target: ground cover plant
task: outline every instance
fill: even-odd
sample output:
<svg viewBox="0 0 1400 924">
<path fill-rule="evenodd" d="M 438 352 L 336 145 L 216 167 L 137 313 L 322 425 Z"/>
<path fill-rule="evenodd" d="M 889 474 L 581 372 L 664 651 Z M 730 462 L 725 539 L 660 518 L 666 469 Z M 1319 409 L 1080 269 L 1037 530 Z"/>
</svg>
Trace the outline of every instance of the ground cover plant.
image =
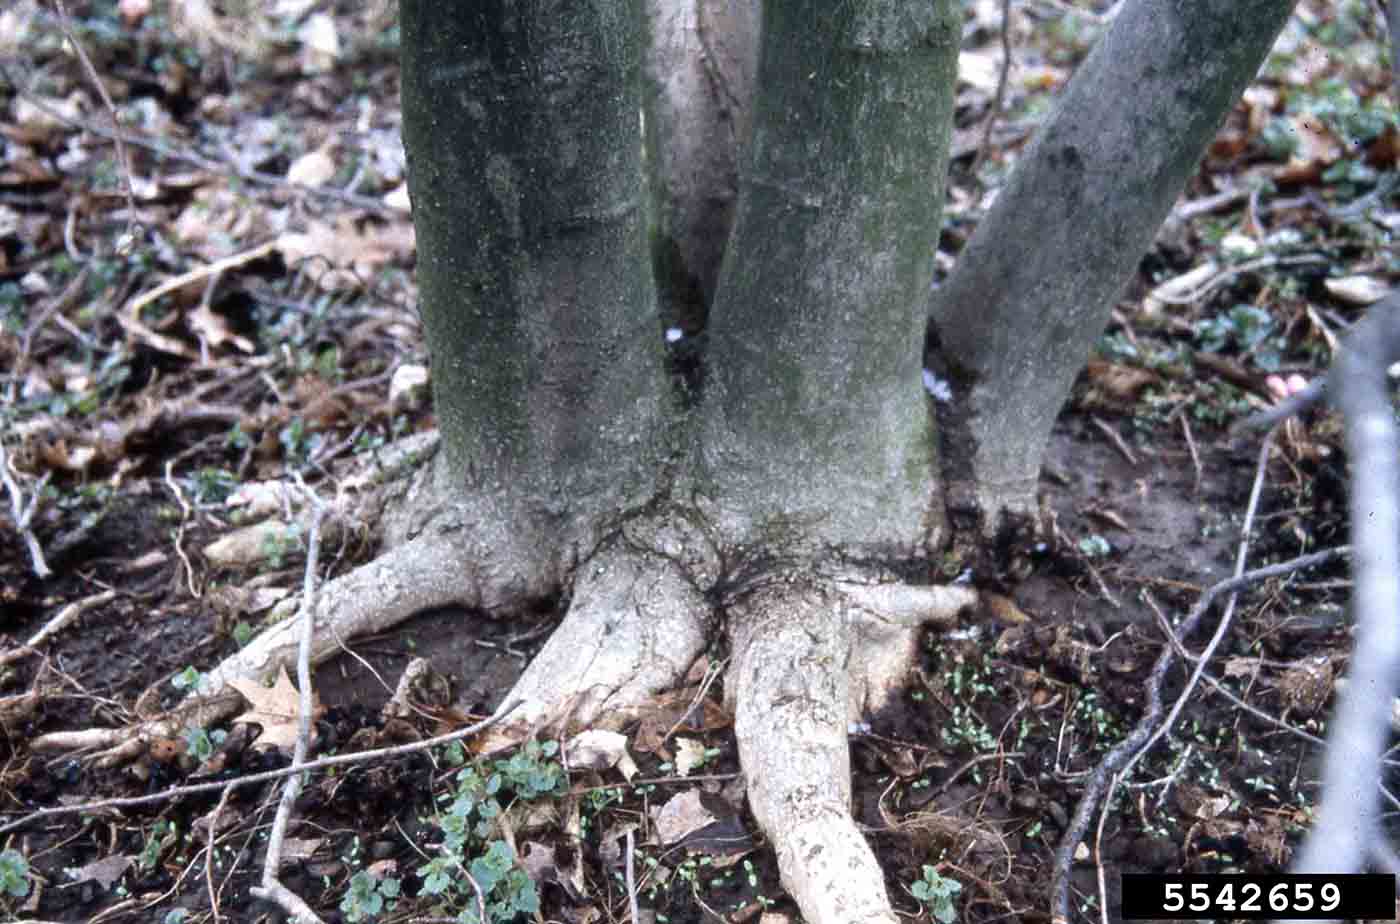
<svg viewBox="0 0 1400 924">
<path fill-rule="evenodd" d="M 384 474 L 433 451 L 411 225 L 405 207 L 394 11 L 301 6 L 221 22 L 187 6 L 95 5 L 7 10 L 6 161 L 0 183 L 7 515 L 3 573 L 5 823 L 71 799 L 144 795 L 177 782 L 216 782 L 285 764 L 297 734 L 298 697 L 314 688 L 318 756 L 426 738 L 494 710 L 571 600 L 534 596 L 530 623 L 493 618 L 486 598 L 471 612 L 435 610 L 346 649 L 307 683 L 241 688 L 238 719 L 195 721 L 102 757 L 61 747 L 100 740 L 106 749 L 215 681 L 219 662 L 256 637 L 268 612 L 297 593 L 313 550 L 333 575 L 370 559 Z M 1218 136 L 1135 274 L 1053 434 L 1038 487 L 1043 533 L 986 566 L 954 554 L 933 563 L 943 580 L 972 568 L 989 606 L 921 634 L 918 662 L 877 722 L 853 729 L 853 816 L 874 848 L 885 889 L 900 912 L 938 919 L 1048 918 L 1055 857 L 1094 771 L 1144 714 L 1146 684 L 1170 623 L 1231 569 L 1260 442 L 1226 428 L 1328 366 L 1340 334 L 1395 281 L 1395 131 L 1379 26 L 1364 5 L 1303 5 Z M 518 739 L 515 751 L 440 748 L 312 774 L 296 803 L 279 876 L 325 919 L 623 917 L 640 911 L 673 921 L 797 914 L 761 829 L 748 814 L 723 673 L 731 648 L 709 646 L 674 690 L 644 697 L 619 737 Z M 1103 833 L 1081 832 L 1065 883 L 1076 915 L 1114 906 L 1113 870 L 1281 870 L 1312 818 L 1317 743 L 1348 649 L 1345 564 L 1334 561 L 1253 588 L 1177 723 L 1105 809 Z M 22 919 L 252 919 L 275 789 L 204 793 L 39 820 L 2 835 L 0 901 Z M 948 269 L 1070 71 L 1108 22 L 1100 7 L 1018 7 L 1007 36 L 1017 62 L 999 94 L 1000 8 L 966 5 L 947 208 L 938 259 Z M 1340 545 L 1346 461 L 1335 417 L 1321 413 L 1287 425 L 1266 464 L 1263 497 L 1249 531 L 1252 564 Z M 120 111 L 126 150 L 111 145 L 110 121 L 78 46 Z M 672 303 L 681 346 L 699 332 L 682 299 Z M 433 659 L 411 687 L 398 681 L 416 653 Z M 324 505 L 317 530 L 298 512 Z"/>
</svg>

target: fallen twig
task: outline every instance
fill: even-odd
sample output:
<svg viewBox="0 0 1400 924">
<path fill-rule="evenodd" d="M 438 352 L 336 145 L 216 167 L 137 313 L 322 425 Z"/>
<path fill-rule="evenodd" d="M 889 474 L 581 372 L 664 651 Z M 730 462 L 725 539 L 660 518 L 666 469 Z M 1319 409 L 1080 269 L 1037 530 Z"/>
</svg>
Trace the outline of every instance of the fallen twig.
<svg viewBox="0 0 1400 924">
<path fill-rule="evenodd" d="M 416 753 L 473 736 L 501 722 L 521 705 L 517 699 L 502 704 L 490 717 L 470 726 L 423 741 L 327 757 L 309 761 L 299 767 L 287 767 L 228 780 L 180 786 L 142 796 L 113 798 L 77 804 L 53 806 L 36 810 L 0 826 L 0 836 L 45 818 L 98 811 L 110 808 L 123 808 L 158 803 L 188 795 L 221 790 L 224 786 L 240 787 L 258 784 L 286 777 L 290 775 Z"/>
<path fill-rule="evenodd" d="M 326 507 L 298 473 L 295 480 L 312 507 L 304 578 L 297 666 L 299 700 L 298 709 L 298 730 L 294 745 L 291 767 L 298 770 L 304 766 L 310 742 L 312 713 L 314 708 L 311 687 L 310 660 L 311 642 L 320 586 L 318 570 L 321 527 L 326 514 Z M 287 824 L 297 797 L 300 793 L 303 775 L 299 773 L 287 776 L 269 837 L 261 883 L 249 890 L 254 896 L 275 902 L 292 916 L 310 922 L 322 921 L 302 899 L 283 885 L 278 875 Z"/>
<path fill-rule="evenodd" d="M 1171 725 L 1195 683 L 1190 683 L 1165 722 L 1158 726 L 1164 710 L 1161 688 L 1177 654 L 1171 643 L 1165 646 L 1151 672 L 1147 686 L 1147 709 L 1131 733 L 1107 754 L 1091 775 L 1055 854 L 1055 866 L 1052 880 L 1051 911 L 1053 924 L 1067 924 L 1070 920 L 1070 873 L 1076 849 L 1086 834 L 1091 819 L 1109 786 L 1111 777 L 1129 767 L 1136 757 L 1170 729 Z M 1330 550 L 1242 573 L 1207 588 L 1178 629 L 1177 637 L 1185 637 L 1194 632 L 1216 599 L 1262 580 L 1332 561 L 1343 554 L 1343 550 Z M 1257 477 L 1243 532 L 1247 537 L 1256 503 L 1261 479 Z M 1203 666 L 1230 622 L 1222 616 L 1221 625 L 1202 657 Z M 1266 440 L 1260 455 L 1260 466 L 1266 457 L 1270 441 Z M 1197 674 L 1204 668 L 1198 665 Z"/>
<path fill-rule="evenodd" d="M 65 606 L 23 645 L 0 653 L 0 667 L 29 654 L 33 653 L 49 639 L 68 626 L 84 613 L 93 608 L 107 603 L 115 599 L 118 595 L 116 591 L 109 590 L 76 601 Z"/>
<path fill-rule="evenodd" d="M 33 494 L 26 503 L 23 492 L 11 472 L 10 460 L 3 441 L 0 439 L 0 474 L 10 499 L 15 528 L 23 540 L 29 552 L 34 573 L 41 579 L 46 579 L 53 574 L 46 561 L 40 544 L 30 527 L 30 523 L 37 509 L 52 472 L 45 472 L 35 487 Z"/>
</svg>

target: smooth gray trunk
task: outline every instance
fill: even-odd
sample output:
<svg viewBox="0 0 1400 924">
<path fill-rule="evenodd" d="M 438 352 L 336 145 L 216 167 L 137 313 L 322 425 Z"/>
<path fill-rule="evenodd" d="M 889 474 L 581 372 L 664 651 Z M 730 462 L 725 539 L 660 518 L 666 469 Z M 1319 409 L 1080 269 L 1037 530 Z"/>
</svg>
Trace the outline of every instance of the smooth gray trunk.
<svg viewBox="0 0 1400 924">
<path fill-rule="evenodd" d="M 1033 510 L 1039 468 L 1050 429 L 1074 379 L 1105 326 L 1114 303 L 1227 112 L 1256 72 L 1293 7 L 1293 0 L 1130 0 L 1072 79 L 1056 109 L 964 249 L 953 272 L 931 299 L 930 369 L 953 385 L 953 400 L 939 409 L 945 452 L 944 472 L 950 511 L 995 530 L 1004 513 L 1027 514 Z"/>
<path fill-rule="evenodd" d="M 420 306 L 432 355 L 434 400 L 442 435 L 438 490 L 465 500 L 478 518 L 498 519 L 528 557 L 546 546 L 567 547 L 622 507 L 651 498 L 659 475 L 663 385 L 659 328 L 645 242 L 643 176 L 638 125 L 643 29 L 641 0 L 440 3 L 406 0 L 402 4 L 404 134 L 417 232 Z"/>
<path fill-rule="evenodd" d="M 738 163 L 748 135 L 757 58 L 760 12 L 758 0 L 646 0 L 650 39 L 646 61 L 646 146 L 653 203 L 651 241 L 655 271 L 666 327 L 679 327 L 690 337 L 701 331 L 714 294 L 738 196 Z"/>
<path fill-rule="evenodd" d="M 742 174 L 736 222 L 710 318 L 704 452 L 725 535 L 743 541 L 774 536 L 768 530 L 779 525 L 813 543 L 889 551 L 902 555 L 920 551 L 941 525 L 932 419 L 921 384 L 920 353 L 925 301 L 939 225 L 960 27 L 952 4 L 875 1 L 838 4 L 811 2 L 766 2 L 751 142 Z"/>
</svg>

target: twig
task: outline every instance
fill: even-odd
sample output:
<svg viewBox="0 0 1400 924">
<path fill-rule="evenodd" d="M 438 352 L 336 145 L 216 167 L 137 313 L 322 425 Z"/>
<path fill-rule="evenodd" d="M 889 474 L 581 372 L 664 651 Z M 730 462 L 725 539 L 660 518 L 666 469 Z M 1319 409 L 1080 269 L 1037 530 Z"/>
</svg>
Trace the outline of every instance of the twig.
<svg viewBox="0 0 1400 924">
<path fill-rule="evenodd" d="M 1193 494 L 1199 494 L 1200 487 L 1203 476 L 1203 468 L 1184 407 L 1179 410 L 1178 418 L 1188 449 L 1193 465 L 1194 471 Z"/>
<path fill-rule="evenodd" d="M 1135 455 L 1114 428 L 1096 416 L 1091 416 L 1091 423 L 1106 436 L 1117 450 L 1131 465 L 1135 466 L 1139 463 Z"/>
<path fill-rule="evenodd" d="M 0 478 L 3 482 L 10 498 L 12 514 L 16 529 L 24 541 L 30 555 L 33 571 L 42 581 L 53 574 L 45 560 L 42 547 L 30 527 L 30 523 L 39 505 L 51 473 L 46 471 L 36 486 L 33 495 L 26 504 L 20 487 L 11 473 L 10 460 L 3 440 L 0 440 Z"/>
<path fill-rule="evenodd" d="M 194 599 L 200 599 L 201 595 L 195 587 L 193 566 L 183 548 L 184 533 L 192 512 L 178 484 L 173 477 L 174 460 L 168 460 L 165 467 L 165 483 L 174 495 L 182 511 L 182 517 L 173 541 L 174 547 L 185 571 L 189 592 Z"/>
<path fill-rule="evenodd" d="M 0 668 L 28 654 L 35 653 L 39 647 L 90 609 L 108 603 L 117 597 L 117 591 L 108 590 L 71 603 L 64 607 L 23 645 L 11 650 L 0 652 Z"/>
<path fill-rule="evenodd" d="M 635 862 L 634 852 L 635 854 L 633 829 L 629 826 L 626 831 L 625 872 L 625 880 L 628 893 L 630 917 L 631 924 L 641 924 L 634 868 Z"/>
<path fill-rule="evenodd" d="M 72 30 L 69 16 L 64 0 L 53 0 L 59 15 L 59 26 L 69 44 L 79 58 L 88 77 L 101 97 L 112 122 L 112 133 L 128 209 L 127 224 L 124 234 L 126 247 L 135 244 L 135 224 L 137 212 L 132 184 L 130 159 L 122 135 L 117 110 L 101 78 L 82 44 Z"/>
<path fill-rule="evenodd" d="M 217 924 L 221 919 L 218 890 L 214 887 L 213 860 L 218 839 L 219 820 L 232 792 L 232 787 L 225 787 L 219 801 L 210 815 L 208 840 L 205 856 L 205 871 L 206 887 L 209 895 L 212 918 Z"/>
<path fill-rule="evenodd" d="M 1109 752 L 1091 775 L 1055 855 L 1051 911 L 1053 924 L 1068 924 L 1070 917 L 1070 873 L 1075 850 L 1085 834 L 1094 812 L 1109 784 L 1109 778 L 1156 738 L 1157 723 L 1163 712 L 1162 688 L 1168 672 L 1175 660 L 1175 650 L 1169 643 L 1163 649 L 1149 676 L 1147 687 L 1147 707 L 1143 716 L 1130 734 Z M 1298 558 L 1288 563 L 1254 569 L 1218 583 L 1206 590 L 1181 624 L 1177 634 L 1183 638 L 1193 633 L 1215 600 L 1221 595 L 1230 594 L 1259 581 L 1333 560 L 1342 554 L 1342 550 L 1329 550 Z M 1244 531 L 1247 537 L 1261 481 L 1257 476 Z M 1265 458 L 1270 441 L 1266 440 L 1260 456 L 1261 462 Z M 1173 717 L 1183 702 L 1179 698 Z M 1229 619 L 1222 617 L 1222 625 L 1228 626 Z M 1209 646 L 1204 657 L 1215 649 Z"/>
<path fill-rule="evenodd" d="M 512 700 L 502 704 L 493 715 L 473 725 L 423 741 L 327 757 L 309 761 L 299 767 L 287 767 L 228 780 L 181 786 L 142 796 L 113 798 L 78 804 L 54 806 L 36 810 L 0 826 L 0 836 L 44 818 L 157 803 L 188 795 L 219 790 L 225 786 L 240 787 L 258 784 L 301 773 L 416 753 L 473 736 L 503 721 L 521 705 L 521 700 Z"/>
<path fill-rule="evenodd" d="M 1011 0 L 1002 0 L 1000 38 L 1002 53 L 1002 58 L 996 91 L 989 111 L 984 122 L 981 140 L 969 172 L 975 178 L 981 165 L 990 154 L 994 127 L 1004 107 L 1012 56 L 1010 36 Z"/>
<path fill-rule="evenodd" d="M 1177 305 L 1192 305 L 1237 276 L 1263 269 L 1279 266 L 1330 264 L 1331 260 L 1320 254 L 1304 254 L 1293 256 L 1267 256 L 1222 268 L 1198 287 L 1181 295 L 1169 294 L 1158 290 L 1154 291 L 1152 298 L 1164 304 Z"/>
<path fill-rule="evenodd" d="M 225 159 L 219 159 L 194 152 L 183 150 L 130 133 L 114 131 L 95 124 L 88 124 L 64 114 L 27 91 L 8 69 L 0 65 L 0 72 L 18 95 L 46 115 L 71 128 L 83 129 L 115 143 L 119 141 L 151 151 L 161 157 L 193 165 L 212 172 L 237 178 L 253 184 L 288 189 L 315 198 L 335 201 L 388 217 L 395 216 L 402 217 L 402 213 L 377 199 L 345 192 L 335 187 L 315 187 L 290 182 L 283 178 L 244 168 Z"/>
<path fill-rule="evenodd" d="M 1247 429 L 1262 429 L 1272 427 L 1282 421 L 1301 414 L 1313 406 L 1328 398 L 1328 376 L 1321 376 L 1309 383 L 1304 389 L 1281 400 L 1273 407 L 1237 422 L 1231 429 L 1235 433 Z"/>
<path fill-rule="evenodd" d="M 297 674 L 299 691 L 298 730 L 294 745 L 291 767 L 298 770 L 305 764 L 310 741 L 313 704 L 311 685 L 310 656 L 314 622 L 319 600 L 319 552 L 321 527 L 326 514 L 326 507 L 298 473 L 293 473 L 297 483 L 312 506 L 304 580 L 297 664 Z M 322 921 L 302 900 L 283 886 L 278 876 L 286 829 L 295 802 L 301 790 L 303 774 L 295 773 L 287 777 L 269 837 L 261 884 L 250 889 L 253 896 L 277 902 L 288 913 L 310 921 Z"/>
</svg>

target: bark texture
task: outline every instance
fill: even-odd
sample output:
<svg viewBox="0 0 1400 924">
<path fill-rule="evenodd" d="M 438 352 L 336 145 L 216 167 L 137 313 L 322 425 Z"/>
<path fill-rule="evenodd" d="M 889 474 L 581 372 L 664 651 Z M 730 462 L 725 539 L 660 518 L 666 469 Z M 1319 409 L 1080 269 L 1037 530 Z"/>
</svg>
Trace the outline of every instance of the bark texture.
<svg viewBox="0 0 1400 924">
<path fill-rule="evenodd" d="M 943 197 L 944 159 L 950 133 L 959 26 L 951 4 L 880 0 L 835 4 L 814 2 L 766 3 L 751 142 L 743 172 L 736 224 L 710 320 L 704 449 L 722 531 L 732 541 L 755 541 L 780 522 L 810 543 L 910 555 L 939 531 L 942 510 L 931 489 L 936 476 L 933 424 L 921 383 L 919 344 Z"/>
<path fill-rule="evenodd" d="M 646 61 L 646 150 L 653 203 L 651 246 L 664 323 L 693 336 L 702 330 L 714 294 L 732 222 L 738 191 L 738 165 L 750 122 L 760 26 L 759 0 L 647 0 L 650 39 Z"/>
<path fill-rule="evenodd" d="M 661 343 L 646 256 L 642 165 L 637 135 L 643 26 L 641 0 L 539 0 L 525 4 L 495 0 L 465 5 L 409 2 L 402 5 L 404 133 L 418 236 L 420 307 L 433 357 L 432 380 L 442 438 L 437 487 L 447 502 L 464 504 L 518 568 L 562 576 L 617 511 L 649 499 L 656 492 L 663 453 Z"/>
<path fill-rule="evenodd" d="M 1042 454 L 1054 419 L 1122 289 L 1224 117 L 1257 70 L 1293 7 L 1293 0 L 1131 0 L 1076 72 L 1054 111 L 960 257 L 953 274 L 932 296 L 929 369 L 952 385 L 952 400 L 940 408 L 949 508 L 994 532 L 1004 513 L 1031 515 Z"/>
</svg>

